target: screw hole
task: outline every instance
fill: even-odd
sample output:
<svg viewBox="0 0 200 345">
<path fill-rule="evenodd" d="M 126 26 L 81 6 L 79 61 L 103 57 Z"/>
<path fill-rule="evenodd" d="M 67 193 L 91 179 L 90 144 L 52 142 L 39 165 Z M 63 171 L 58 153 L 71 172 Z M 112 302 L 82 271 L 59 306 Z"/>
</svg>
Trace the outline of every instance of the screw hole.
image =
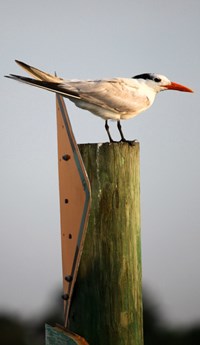
<svg viewBox="0 0 200 345">
<path fill-rule="evenodd" d="M 67 294 L 63 294 L 62 297 L 63 300 L 68 300 L 69 299 L 69 295 Z"/>
<path fill-rule="evenodd" d="M 66 154 L 62 156 L 62 159 L 66 161 L 68 161 L 70 159 L 70 155 Z"/>
</svg>

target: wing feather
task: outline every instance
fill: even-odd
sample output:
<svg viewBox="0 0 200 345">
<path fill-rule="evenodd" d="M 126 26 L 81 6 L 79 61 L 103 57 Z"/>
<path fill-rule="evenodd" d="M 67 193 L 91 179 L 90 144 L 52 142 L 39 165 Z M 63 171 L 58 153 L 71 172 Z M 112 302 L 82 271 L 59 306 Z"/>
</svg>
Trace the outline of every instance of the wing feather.
<svg viewBox="0 0 200 345">
<path fill-rule="evenodd" d="M 76 90 L 80 97 L 80 99 L 86 102 L 94 104 L 105 109 L 112 110 L 115 112 L 123 114 L 134 113 L 138 113 L 141 109 L 145 108 L 146 109 L 150 103 L 148 97 L 144 94 L 139 92 L 138 85 L 131 83 L 129 79 L 125 79 L 115 78 L 116 79 L 107 80 L 80 82 L 75 82 L 73 86 L 71 81 L 70 85 L 70 89 L 74 91 Z"/>
</svg>

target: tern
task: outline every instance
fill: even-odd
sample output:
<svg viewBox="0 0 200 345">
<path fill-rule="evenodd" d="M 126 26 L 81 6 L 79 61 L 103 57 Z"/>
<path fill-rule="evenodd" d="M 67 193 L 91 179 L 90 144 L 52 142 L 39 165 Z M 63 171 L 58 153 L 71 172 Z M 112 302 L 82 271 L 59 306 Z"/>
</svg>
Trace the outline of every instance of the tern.
<svg viewBox="0 0 200 345">
<path fill-rule="evenodd" d="M 127 141 L 124 136 L 122 130 L 120 120 L 127 120 L 139 114 L 149 108 L 154 102 L 156 94 L 165 90 L 176 90 L 186 92 L 194 92 L 190 88 L 171 81 L 166 77 L 162 75 L 153 73 L 145 73 L 129 78 L 118 78 L 95 80 L 68 80 L 49 74 L 29 65 L 17 60 L 14 61 L 18 64 L 36 79 L 34 79 L 12 74 L 6 77 L 38 87 L 59 94 L 73 102 L 78 107 L 87 110 L 105 120 L 105 126 L 110 142 L 114 142 L 109 131 L 108 120 L 116 120 L 122 143 Z"/>
</svg>

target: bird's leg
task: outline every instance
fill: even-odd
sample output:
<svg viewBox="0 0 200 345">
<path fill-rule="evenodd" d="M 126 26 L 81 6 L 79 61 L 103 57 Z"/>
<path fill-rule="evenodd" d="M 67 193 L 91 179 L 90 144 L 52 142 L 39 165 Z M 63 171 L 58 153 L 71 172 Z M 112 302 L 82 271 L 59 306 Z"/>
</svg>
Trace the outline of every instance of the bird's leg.
<svg viewBox="0 0 200 345">
<path fill-rule="evenodd" d="M 111 143 L 116 142 L 112 139 L 109 129 L 108 122 L 106 119 L 105 124 L 105 128 L 109 138 L 110 142 L 113 142 Z"/>
<path fill-rule="evenodd" d="M 124 136 L 122 130 L 121 124 L 119 120 L 117 122 L 117 127 L 119 131 L 121 137 L 121 141 L 124 142 L 126 142 L 127 141 Z"/>
<path fill-rule="evenodd" d="M 123 134 L 121 124 L 119 120 L 117 122 L 117 126 L 120 133 L 121 138 L 121 142 L 125 142 L 129 144 L 131 146 L 135 145 L 136 140 L 130 141 L 125 139 L 124 135 Z"/>
</svg>

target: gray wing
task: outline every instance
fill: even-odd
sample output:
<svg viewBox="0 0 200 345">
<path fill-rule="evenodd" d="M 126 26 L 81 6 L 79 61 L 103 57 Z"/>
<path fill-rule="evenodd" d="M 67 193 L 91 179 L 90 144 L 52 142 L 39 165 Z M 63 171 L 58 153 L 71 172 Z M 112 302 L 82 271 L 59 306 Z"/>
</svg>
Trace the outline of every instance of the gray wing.
<svg viewBox="0 0 200 345">
<path fill-rule="evenodd" d="M 119 113 L 138 113 L 142 108 L 147 108 L 149 104 L 149 100 L 147 96 L 139 92 L 138 85 L 137 87 L 131 79 L 119 78 L 109 80 L 85 81 L 65 81 L 60 85 L 63 90 L 66 90 L 66 92 L 73 92 L 79 95 L 80 99 L 85 102 L 99 106 L 99 107 Z"/>
</svg>

